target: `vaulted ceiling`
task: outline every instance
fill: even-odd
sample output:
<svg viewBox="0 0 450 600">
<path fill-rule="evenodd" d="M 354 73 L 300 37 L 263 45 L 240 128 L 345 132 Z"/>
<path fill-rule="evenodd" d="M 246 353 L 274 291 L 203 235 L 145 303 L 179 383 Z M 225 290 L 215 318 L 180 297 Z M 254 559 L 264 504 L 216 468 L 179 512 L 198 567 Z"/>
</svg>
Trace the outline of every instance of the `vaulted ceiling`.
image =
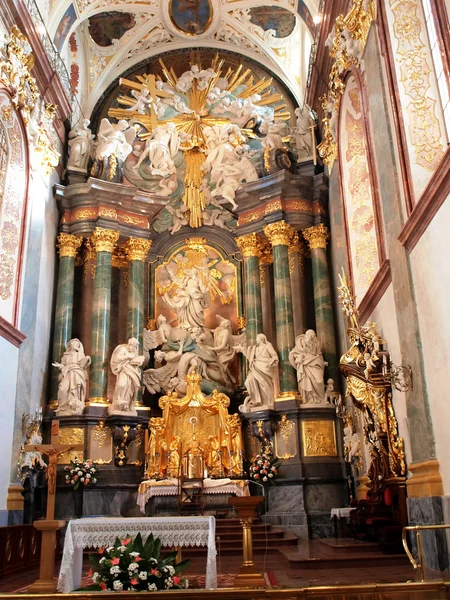
<svg viewBox="0 0 450 600">
<path fill-rule="evenodd" d="M 317 13 L 319 0 L 281 0 L 266 3 L 262 0 L 143 0 L 136 2 L 125 0 L 40 0 L 39 4 L 51 37 L 66 63 L 84 115 L 88 118 L 105 93 L 124 72 L 129 72 L 134 67 L 159 56 L 176 51 L 206 48 L 237 53 L 259 65 L 283 84 L 298 103 L 303 101 L 314 24 L 313 20 Z"/>
</svg>

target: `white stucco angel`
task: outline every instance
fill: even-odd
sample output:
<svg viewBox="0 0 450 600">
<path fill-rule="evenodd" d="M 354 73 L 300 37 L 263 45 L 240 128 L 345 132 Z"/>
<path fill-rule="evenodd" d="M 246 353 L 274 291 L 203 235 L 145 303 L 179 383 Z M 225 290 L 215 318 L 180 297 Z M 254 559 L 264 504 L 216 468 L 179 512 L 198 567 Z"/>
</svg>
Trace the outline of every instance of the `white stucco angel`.
<svg viewBox="0 0 450 600">
<path fill-rule="evenodd" d="M 81 415 L 84 409 L 85 403 L 87 380 L 87 368 L 91 362 L 90 356 L 85 356 L 83 345 L 79 339 L 75 338 L 69 341 L 60 362 L 51 363 L 60 370 L 58 390 L 57 395 L 58 403 L 57 416 L 62 416 Z"/>
<path fill-rule="evenodd" d="M 159 367 L 145 370 L 143 374 L 143 382 L 149 392 L 154 394 L 174 388 L 174 380 L 177 376 L 179 363 L 183 352 L 183 345 L 184 341 L 182 340 L 177 351 L 172 350 L 165 352 L 159 350 L 155 352 L 155 361 L 160 364 L 165 363 L 165 364 Z"/>
<path fill-rule="evenodd" d="M 277 381 L 279 357 L 271 344 L 263 333 L 259 333 L 256 338 L 256 343 L 247 347 L 240 345 L 235 348 L 244 354 L 248 361 L 248 374 L 244 384 L 248 393 L 248 397 L 240 408 L 241 412 L 247 412 L 252 408 L 256 407 L 260 410 L 267 408 L 273 405 L 275 394 L 275 382 Z"/>
<path fill-rule="evenodd" d="M 282 137 L 289 131 L 286 125 L 282 120 L 278 120 L 272 123 L 267 121 L 263 121 L 260 128 L 261 133 L 267 134 L 266 136 L 262 141 L 263 146 L 267 147 L 271 149 L 281 149 L 285 147 Z"/>
<path fill-rule="evenodd" d="M 144 350 L 149 351 L 164 345 L 171 339 L 171 335 L 174 330 L 172 323 L 178 319 L 174 319 L 169 322 L 164 314 L 159 314 L 156 320 L 156 330 L 150 330 L 144 329 L 143 340 Z"/>
<path fill-rule="evenodd" d="M 171 213 L 172 217 L 172 224 L 169 231 L 172 235 L 178 231 L 189 223 L 188 208 L 184 203 L 182 203 L 178 208 L 174 208 L 168 205 L 166 207 L 167 211 Z"/>
<path fill-rule="evenodd" d="M 144 87 L 140 90 L 131 90 L 131 95 L 136 99 L 136 103 L 132 106 L 125 110 L 137 112 L 140 114 L 145 114 L 148 105 L 152 104 L 153 100 L 149 88 Z"/>
<path fill-rule="evenodd" d="M 97 139 L 96 158 L 101 160 L 114 154 L 118 159 L 125 160 L 132 150 L 132 144 L 136 136 L 136 131 L 134 126 L 130 126 L 126 120 L 121 120 L 117 123 L 111 123 L 106 117 L 101 121 Z"/>
<path fill-rule="evenodd" d="M 116 378 L 112 404 L 108 408 L 109 414 L 129 414 L 136 415 L 135 403 L 141 384 L 141 368 L 145 358 L 144 355 L 138 356 L 139 342 L 134 338 L 130 338 L 126 344 L 121 344 L 116 347 L 111 357 L 110 365 L 112 371 Z"/>
<path fill-rule="evenodd" d="M 227 382 L 235 383 L 235 379 L 229 369 L 229 363 L 232 361 L 236 354 L 236 346 L 246 343 L 246 332 L 238 335 L 233 335 L 231 324 L 230 320 L 218 315 L 216 317 L 218 325 L 213 333 L 214 338 L 214 342 L 212 346 L 209 346 L 209 349 L 213 350 L 217 356 L 219 365 L 224 379 Z"/>
<path fill-rule="evenodd" d="M 180 143 L 176 127 L 174 123 L 170 122 L 163 126 L 156 127 L 146 142 L 145 147 L 137 163 L 133 167 L 134 170 L 138 170 L 143 161 L 148 157 L 150 164 L 150 171 L 151 175 L 166 177 L 176 172 L 176 168 L 174 162 L 174 158 L 180 147 Z"/>
<path fill-rule="evenodd" d="M 295 144 L 299 158 L 306 157 L 310 157 L 313 153 L 313 133 L 314 121 L 311 116 L 310 110 L 307 105 L 303 105 L 303 108 L 295 108 L 296 122 L 296 126 L 292 134 L 292 139 Z"/>
<path fill-rule="evenodd" d="M 297 336 L 295 346 L 289 354 L 289 360 L 292 366 L 296 369 L 297 373 L 298 388 L 301 394 L 303 403 L 324 403 L 325 399 L 324 370 L 326 363 L 323 358 L 319 342 L 313 330 L 309 330 L 304 334 Z"/>
<path fill-rule="evenodd" d="M 95 137 L 89 128 L 90 122 L 87 118 L 80 124 L 75 125 L 68 135 L 68 144 L 70 151 L 68 162 L 68 168 L 74 167 L 78 169 L 86 170 L 88 163 L 93 142 Z"/>
</svg>

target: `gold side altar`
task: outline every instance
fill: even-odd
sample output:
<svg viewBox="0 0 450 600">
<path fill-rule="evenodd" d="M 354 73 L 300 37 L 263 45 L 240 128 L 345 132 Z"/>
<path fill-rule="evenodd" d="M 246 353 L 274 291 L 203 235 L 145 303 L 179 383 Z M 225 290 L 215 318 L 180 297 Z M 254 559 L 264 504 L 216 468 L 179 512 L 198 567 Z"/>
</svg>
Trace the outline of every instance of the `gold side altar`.
<svg viewBox="0 0 450 600">
<path fill-rule="evenodd" d="M 147 462 L 145 475 L 147 479 L 183 476 L 189 478 L 218 477 L 243 477 L 243 447 L 241 421 L 238 414 L 229 415 L 228 410 L 231 401 L 226 395 L 215 390 L 210 397 L 204 397 L 200 388 L 202 377 L 195 370 L 186 376 L 187 394 L 181 400 L 175 392 L 170 392 L 159 399 L 159 405 L 163 412 L 163 417 L 150 418 L 149 425 L 150 434 L 147 446 L 146 457 Z"/>
</svg>

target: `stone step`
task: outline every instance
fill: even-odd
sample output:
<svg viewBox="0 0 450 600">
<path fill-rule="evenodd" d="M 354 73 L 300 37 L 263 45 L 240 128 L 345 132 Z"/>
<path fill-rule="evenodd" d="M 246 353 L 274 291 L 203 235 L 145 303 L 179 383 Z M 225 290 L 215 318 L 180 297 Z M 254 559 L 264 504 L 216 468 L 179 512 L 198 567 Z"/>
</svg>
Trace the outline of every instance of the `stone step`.
<svg viewBox="0 0 450 600">
<path fill-rule="evenodd" d="M 320 543 L 328 550 L 334 553 L 351 552 L 380 552 L 381 548 L 379 544 L 375 542 L 368 542 L 347 538 L 328 538 L 319 540 Z"/>
<path fill-rule="evenodd" d="M 367 552 L 357 553 L 353 552 L 345 554 L 337 554 L 334 556 L 326 556 L 308 557 L 302 554 L 281 547 L 280 550 L 289 562 L 291 568 L 296 570 L 339 569 L 350 567 L 355 569 L 360 567 L 371 568 L 387 566 L 407 566 L 410 562 L 405 554 L 387 554 L 372 552 Z"/>
</svg>

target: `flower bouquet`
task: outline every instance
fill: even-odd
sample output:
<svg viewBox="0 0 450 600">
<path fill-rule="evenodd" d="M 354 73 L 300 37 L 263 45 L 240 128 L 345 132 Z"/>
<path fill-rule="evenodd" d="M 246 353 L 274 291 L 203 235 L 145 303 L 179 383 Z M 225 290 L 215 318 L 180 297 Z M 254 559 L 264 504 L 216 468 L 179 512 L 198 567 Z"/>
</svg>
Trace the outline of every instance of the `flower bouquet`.
<svg viewBox="0 0 450 600">
<path fill-rule="evenodd" d="M 73 489 L 76 490 L 82 485 L 86 486 L 95 484 L 97 482 L 96 473 L 96 469 L 90 460 L 80 461 L 76 458 L 70 461 L 70 464 L 65 467 L 65 483 L 73 485 Z"/>
<path fill-rule="evenodd" d="M 251 479 L 265 484 L 267 483 L 274 484 L 274 480 L 278 474 L 278 469 L 280 462 L 274 459 L 272 451 L 266 448 L 263 452 L 252 457 L 249 469 L 249 475 Z"/>
<path fill-rule="evenodd" d="M 178 575 L 189 563 L 189 559 L 175 565 L 177 552 L 171 552 L 161 560 L 160 551 L 161 544 L 159 539 L 150 534 L 144 544 L 140 532 L 133 540 L 129 535 L 124 539 L 117 538 L 114 546 L 99 549 L 98 554 L 90 555 L 90 560 L 92 568 L 89 574 L 94 583 L 82 590 L 103 591 L 150 591 L 188 588 L 189 580 Z"/>
</svg>

